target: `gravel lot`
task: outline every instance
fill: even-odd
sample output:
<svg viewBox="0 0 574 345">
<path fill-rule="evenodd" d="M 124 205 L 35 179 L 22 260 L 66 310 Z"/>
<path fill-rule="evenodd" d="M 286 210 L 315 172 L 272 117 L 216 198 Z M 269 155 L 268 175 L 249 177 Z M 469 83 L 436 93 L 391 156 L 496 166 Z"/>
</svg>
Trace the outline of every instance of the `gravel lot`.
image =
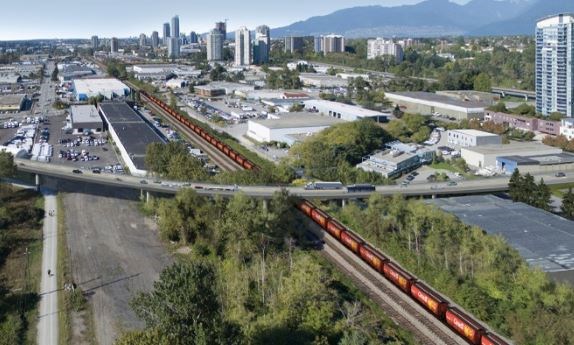
<svg viewBox="0 0 574 345">
<path fill-rule="evenodd" d="M 73 276 L 76 282 L 86 294 L 94 312 L 96 340 L 101 345 L 111 345 L 121 331 L 140 328 L 143 323 L 135 316 L 128 303 L 138 291 L 149 290 L 159 274 L 172 260 L 158 239 L 156 226 L 152 221 L 143 217 L 138 209 L 138 202 L 127 199 L 134 195 L 122 195 L 122 191 L 111 189 L 104 191 L 101 186 L 97 187 L 86 185 L 84 191 L 65 194 L 64 201 L 66 216 L 67 238 Z M 100 196 L 107 193 L 116 197 Z M 93 188 L 100 189 L 91 194 Z"/>
</svg>

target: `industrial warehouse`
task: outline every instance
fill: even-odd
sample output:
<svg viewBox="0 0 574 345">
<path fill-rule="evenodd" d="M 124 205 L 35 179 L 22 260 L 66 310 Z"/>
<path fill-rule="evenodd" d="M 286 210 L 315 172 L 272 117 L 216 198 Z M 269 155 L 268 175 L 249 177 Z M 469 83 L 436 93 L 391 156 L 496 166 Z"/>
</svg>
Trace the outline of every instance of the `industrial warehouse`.
<svg viewBox="0 0 574 345">
<path fill-rule="evenodd" d="M 461 100 L 453 97 L 427 92 L 399 92 L 395 93 L 385 93 L 386 98 L 395 105 L 397 105 L 404 111 L 410 113 L 418 113 L 424 115 L 440 115 L 455 118 L 456 120 L 471 119 L 483 119 L 485 114 L 485 108 L 492 105 L 486 102 L 468 101 Z"/>
<path fill-rule="evenodd" d="M 308 110 L 320 113 L 320 114 L 340 119 L 346 121 L 353 121 L 361 119 L 370 119 L 379 122 L 387 122 L 391 114 L 371 110 L 358 106 L 345 104 L 337 102 L 324 100 L 317 100 L 313 99 L 304 101 L 305 106 Z"/>
<path fill-rule="evenodd" d="M 109 132 L 116 144 L 124 161 L 134 176 L 145 176 L 147 173 L 145 165 L 145 159 L 146 149 L 148 145 L 156 142 L 164 143 L 167 141 L 157 132 L 134 110 L 126 102 L 105 102 L 99 104 L 99 110 L 105 121 Z"/>
<path fill-rule="evenodd" d="M 306 113 L 291 113 L 283 116 L 279 119 L 255 120 L 248 120 L 248 127 L 247 136 L 259 142 L 278 142 L 285 143 L 292 146 L 300 137 L 305 137 L 321 131 L 343 121 L 335 118 Z"/>
<path fill-rule="evenodd" d="M 119 97 L 124 97 L 130 95 L 130 88 L 119 80 L 112 78 L 102 78 L 100 79 L 75 79 L 73 82 L 74 97 L 79 101 L 85 101 L 92 97 L 102 96 L 109 100 Z"/>
<path fill-rule="evenodd" d="M 574 222 L 534 207 L 521 203 L 516 203 L 491 195 L 477 195 L 429 200 L 427 202 L 435 205 L 447 212 L 454 214 L 467 225 L 478 226 L 493 235 L 500 235 L 506 239 L 510 245 L 514 247 L 531 266 L 538 267 L 555 278 L 566 278 L 574 283 Z"/>
</svg>

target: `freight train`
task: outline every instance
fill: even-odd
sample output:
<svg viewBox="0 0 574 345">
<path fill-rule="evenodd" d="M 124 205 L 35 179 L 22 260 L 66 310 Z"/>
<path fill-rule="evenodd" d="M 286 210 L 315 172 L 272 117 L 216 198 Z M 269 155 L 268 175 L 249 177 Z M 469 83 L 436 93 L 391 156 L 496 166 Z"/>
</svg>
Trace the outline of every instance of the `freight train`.
<svg viewBox="0 0 574 345">
<path fill-rule="evenodd" d="M 244 169 L 252 171 L 258 171 L 259 167 L 251 161 L 233 149 L 210 134 L 200 126 L 196 125 L 187 118 L 181 114 L 153 95 L 149 95 L 146 91 L 140 90 L 140 95 L 146 98 L 163 110 L 180 123 L 194 132 L 204 140 L 231 159 Z"/>
<path fill-rule="evenodd" d="M 441 295 L 393 262 L 386 256 L 363 240 L 351 230 L 308 201 L 302 201 L 297 204 L 297 208 L 321 227 L 329 234 L 382 275 L 393 284 L 444 323 L 471 344 L 476 345 L 511 345 L 499 337 L 489 332 L 478 322 L 458 308 L 452 305 Z"/>
</svg>

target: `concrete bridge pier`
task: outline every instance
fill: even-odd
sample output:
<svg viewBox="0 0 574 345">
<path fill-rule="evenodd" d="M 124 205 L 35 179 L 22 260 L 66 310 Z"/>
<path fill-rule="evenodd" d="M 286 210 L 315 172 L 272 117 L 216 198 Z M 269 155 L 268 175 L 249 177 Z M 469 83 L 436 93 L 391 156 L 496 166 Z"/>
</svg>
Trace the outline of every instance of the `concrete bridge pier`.
<svg viewBox="0 0 574 345">
<path fill-rule="evenodd" d="M 264 210 L 268 210 L 269 204 L 269 200 L 267 199 L 263 199 L 262 203 L 263 207 Z"/>
<path fill-rule="evenodd" d="M 437 197 L 437 195 L 436 194 L 432 194 L 431 198 L 434 199 L 438 198 Z"/>
<path fill-rule="evenodd" d="M 35 188 L 38 193 L 40 191 L 40 187 L 41 183 L 40 180 L 40 176 L 39 174 L 35 174 Z"/>
<path fill-rule="evenodd" d="M 342 208 L 345 208 L 347 204 L 347 200 L 346 199 L 342 199 L 341 202 Z"/>
</svg>

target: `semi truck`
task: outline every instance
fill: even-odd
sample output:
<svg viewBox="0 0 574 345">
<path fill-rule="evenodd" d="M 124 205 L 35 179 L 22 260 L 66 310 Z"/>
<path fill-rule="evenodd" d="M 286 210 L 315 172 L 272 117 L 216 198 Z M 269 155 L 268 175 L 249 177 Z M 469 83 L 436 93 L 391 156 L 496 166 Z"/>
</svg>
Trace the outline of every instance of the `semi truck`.
<svg viewBox="0 0 574 345">
<path fill-rule="evenodd" d="M 345 186 L 340 182 L 324 182 L 318 181 L 316 182 L 311 182 L 307 184 L 306 183 L 305 189 L 308 190 L 336 190 L 341 189 Z"/>
</svg>

